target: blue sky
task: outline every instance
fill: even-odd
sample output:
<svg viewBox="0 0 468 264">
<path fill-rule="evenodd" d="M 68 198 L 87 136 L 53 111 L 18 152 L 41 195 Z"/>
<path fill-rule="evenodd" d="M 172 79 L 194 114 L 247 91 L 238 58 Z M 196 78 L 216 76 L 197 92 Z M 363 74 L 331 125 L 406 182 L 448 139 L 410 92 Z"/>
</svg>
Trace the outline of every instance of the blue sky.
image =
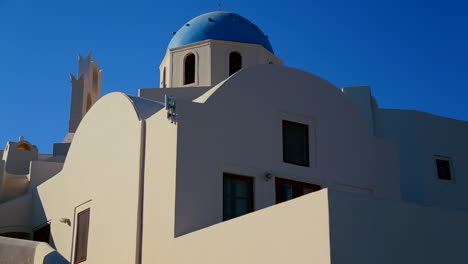
<svg viewBox="0 0 468 264">
<path fill-rule="evenodd" d="M 417 110 L 468 121 L 468 5 L 462 1 L 415 1 L 326 0 L 304 1 L 238 1 L 221 1 L 222 9 L 240 14 L 259 26 L 269 37 L 276 55 L 284 61 L 285 65 L 307 71 L 327 79 L 338 87 L 361 85 L 370 85 L 380 107 Z M 8 140 L 15 140 L 21 135 L 38 146 L 41 152 L 51 152 L 53 142 L 60 142 L 66 134 L 68 128 L 70 93 L 69 74 L 77 72 L 77 53 L 85 55 L 92 50 L 95 59 L 103 70 L 103 94 L 118 91 L 136 95 L 138 88 L 158 87 L 159 79 L 158 68 L 173 32 L 190 19 L 203 13 L 217 10 L 218 1 L 64 1 L 0 0 L 0 150 Z"/>
</svg>

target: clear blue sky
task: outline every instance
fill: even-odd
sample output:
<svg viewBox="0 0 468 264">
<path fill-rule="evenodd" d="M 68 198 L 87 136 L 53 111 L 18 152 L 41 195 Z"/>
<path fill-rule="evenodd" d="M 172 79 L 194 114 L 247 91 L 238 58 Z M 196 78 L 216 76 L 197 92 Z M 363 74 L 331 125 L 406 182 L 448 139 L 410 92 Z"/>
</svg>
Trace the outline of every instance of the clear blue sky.
<svg viewBox="0 0 468 264">
<path fill-rule="evenodd" d="M 288 66 L 311 72 L 328 80 L 337 86 L 369 85 L 381 108 L 413 109 L 462 120 L 468 120 L 468 5 L 466 1 L 398 0 L 386 1 L 364 0 L 264 1 L 231 0 L 221 2 L 223 10 L 238 13 L 259 26 L 269 37 L 276 55 Z M 158 67 L 174 31 L 190 19 L 203 13 L 217 10 L 218 1 L 102 1 L 94 0 L 66 1 L 0 0 L 0 150 L 8 140 L 15 140 L 21 135 L 38 146 L 41 152 L 51 152 L 53 142 L 60 142 L 66 134 L 68 127 L 70 92 L 69 74 L 77 72 L 77 53 L 84 55 L 91 50 L 95 59 L 103 69 L 103 94 L 118 91 L 136 95 L 138 88 L 159 87 Z"/>
</svg>

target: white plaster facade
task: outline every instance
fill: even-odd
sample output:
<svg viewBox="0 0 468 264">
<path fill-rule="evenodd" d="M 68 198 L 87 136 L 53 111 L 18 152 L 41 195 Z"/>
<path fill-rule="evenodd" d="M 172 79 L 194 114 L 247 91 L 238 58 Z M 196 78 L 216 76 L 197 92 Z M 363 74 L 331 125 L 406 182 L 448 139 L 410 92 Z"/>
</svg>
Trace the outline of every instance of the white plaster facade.
<svg viewBox="0 0 468 264">
<path fill-rule="evenodd" d="M 35 147 L 23 139 L 7 143 L 0 166 L 0 235 L 32 239 L 33 232 L 45 226 L 50 226 L 49 248 L 43 243 L 0 237 L 0 253 L 0 263 L 24 259 L 25 254 L 32 257 L 22 263 L 76 263 L 78 214 L 89 209 L 86 263 L 363 263 L 467 263 L 468 230 L 465 226 L 468 219 L 468 123 L 414 111 L 379 108 L 368 86 L 349 87 L 341 89 L 315 75 L 285 66 L 266 46 L 212 38 L 169 49 L 160 65 L 161 88 L 139 89 L 139 96 L 111 93 L 100 99 L 101 71 L 91 57 L 79 58 L 79 78 L 72 77 L 72 97 L 69 134 L 62 143 L 55 144 L 53 156 L 40 155 Z M 246 177 L 253 183 L 252 212 L 223 222 L 223 177 L 225 173 Z M 307 125 L 308 153 L 307 167 L 284 162 L 283 120 Z M 323 189 L 279 204 L 277 182 L 281 178 L 307 184 L 318 185 Z M 189 53 L 195 54 L 195 82 L 184 85 L 184 60 Z M 435 161 L 438 157 L 449 161 L 452 179 L 439 179 Z M 242 69 L 229 77 L 229 54 L 234 51 L 242 55 Z"/>
</svg>

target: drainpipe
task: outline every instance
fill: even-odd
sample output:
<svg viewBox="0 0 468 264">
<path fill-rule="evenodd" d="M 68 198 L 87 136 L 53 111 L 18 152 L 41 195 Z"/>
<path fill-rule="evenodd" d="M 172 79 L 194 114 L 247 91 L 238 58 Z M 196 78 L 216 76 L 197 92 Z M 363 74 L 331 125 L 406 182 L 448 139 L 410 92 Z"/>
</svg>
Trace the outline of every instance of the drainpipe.
<svg viewBox="0 0 468 264">
<path fill-rule="evenodd" d="M 141 122 L 141 132 L 140 155 L 139 178 L 138 203 L 137 222 L 136 253 L 136 257 L 135 264 L 142 264 L 142 254 L 143 232 L 143 219 L 144 197 L 144 183 L 145 161 L 146 139 L 146 120 L 142 119 Z"/>
</svg>

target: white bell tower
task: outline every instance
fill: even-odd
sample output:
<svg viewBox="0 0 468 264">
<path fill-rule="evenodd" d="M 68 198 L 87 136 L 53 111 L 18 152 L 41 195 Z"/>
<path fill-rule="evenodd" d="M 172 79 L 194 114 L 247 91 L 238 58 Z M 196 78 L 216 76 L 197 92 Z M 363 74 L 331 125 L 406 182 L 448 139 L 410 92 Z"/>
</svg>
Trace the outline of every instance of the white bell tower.
<svg viewBox="0 0 468 264">
<path fill-rule="evenodd" d="M 166 54 L 160 65 L 160 87 L 165 88 L 211 87 L 228 78 L 241 69 L 261 64 L 270 64 L 283 65 L 282 61 L 274 55 L 272 46 L 267 36 L 254 24 L 245 18 L 234 13 L 222 11 L 216 11 L 203 14 L 192 19 L 183 25 L 173 36 L 167 48 Z"/>
<path fill-rule="evenodd" d="M 76 132 L 78 126 L 82 119 L 92 106 L 101 96 L 101 83 L 102 71 L 94 60 L 92 60 L 92 53 L 90 52 L 84 59 L 78 54 L 78 78 L 71 74 L 72 91 L 69 127 L 69 134 Z"/>
</svg>

